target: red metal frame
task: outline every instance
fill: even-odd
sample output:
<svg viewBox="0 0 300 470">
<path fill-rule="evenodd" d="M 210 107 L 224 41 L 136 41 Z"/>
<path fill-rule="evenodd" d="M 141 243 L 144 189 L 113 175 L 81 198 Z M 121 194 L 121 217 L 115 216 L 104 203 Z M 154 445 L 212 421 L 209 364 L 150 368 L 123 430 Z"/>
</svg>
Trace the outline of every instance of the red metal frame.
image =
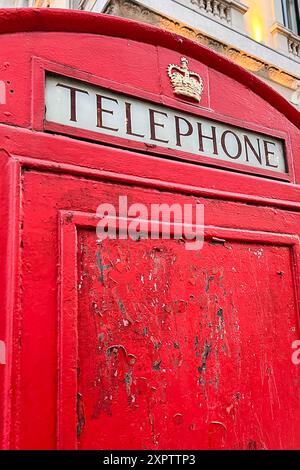
<svg viewBox="0 0 300 470">
<path fill-rule="evenodd" d="M 6 339 L 6 365 L 0 369 L 0 373 L 4 392 L 2 400 L 3 404 L 1 409 L 2 423 L 2 443 L 3 449 L 8 449 L 10 445 L 12 421 L 12 402 L 17 399 L 16 395 L 18 388 L 18 373 L 20 369 L 19 354 L 16 353 L 19 348 L 17 344 L 15 333 L 20 328 L 22 315 L 19 302 L 20 298 L 19 285 L 21 268 L 20 241 L 20 226 L 17 221 L 20 219 L 21 207 L 20 203 L 21 197 L 21 169 L 19 163 L 8 154 L 2 150 L 0 162 L 1 168 L 1 173 L 4 177 L 1 187 L 1 199 L 5 203 L 0 205 L 1 220 L 6 221 L 6 223 L 1 225 L 0 231 L 1 237 L 1 246 L 5 247 L 5 251 L 1 249 L 1 261 L 3 268 L 1 274 L 5 280 L 6 285 L 1 294 L 3 309 L 2 320 L 0 323 L 1 336 Z M 9 196 L 4 200 L 2 190 Z M 17 423 L 15 423 L 15 429 L 17 433 Z M 13 382 L 15 387 L 10 387 Z M 16 361 L 12 361 L 13 356 Z"/>
</svg>

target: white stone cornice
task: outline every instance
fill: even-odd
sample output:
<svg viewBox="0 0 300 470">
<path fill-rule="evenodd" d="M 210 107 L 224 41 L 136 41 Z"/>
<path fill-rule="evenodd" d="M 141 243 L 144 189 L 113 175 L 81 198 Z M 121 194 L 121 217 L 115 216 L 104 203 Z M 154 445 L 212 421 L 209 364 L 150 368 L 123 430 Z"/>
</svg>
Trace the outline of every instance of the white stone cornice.
<svg viewBox="0 0 300 470">
<path fill-rule="evenodd" d="M 234 47 L 221 41 L 194 28 L 187 24 L 148 8 L 134 0 L 109 0 L 103 13 L 115 15 L 149 23 L 189 38 L 207 46 L 226 56 L 239 65 L 267 80 L 270 80 L 290 90 L 294 90 L 294 84 L 300 79 L 300 67 L 299 70 L 299 76 L 293 73 L 289 73 L 281 68 L 272 63 L 265 61 L 256 55 L 250 54 L 237 47 Z"/>
</svg>

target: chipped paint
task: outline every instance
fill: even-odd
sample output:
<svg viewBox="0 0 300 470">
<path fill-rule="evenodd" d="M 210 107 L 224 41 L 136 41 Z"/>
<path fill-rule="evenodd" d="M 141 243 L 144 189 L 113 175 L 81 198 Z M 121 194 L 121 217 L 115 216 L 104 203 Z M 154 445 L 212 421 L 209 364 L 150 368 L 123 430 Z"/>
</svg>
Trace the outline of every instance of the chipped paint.
<svg viewBox="0 0 300 470">
<path fill-rule="evenodd" d="M 112 266 L 110 265 L 104 265 L 102 262 L 102 257 L 100 251 L 97 251 L 96 256 L 97 265 L 100 273 L 99 277 L 99 281 L 100 281 L 103 286 L 104 284 L 104 272 Z"/>
</svg>

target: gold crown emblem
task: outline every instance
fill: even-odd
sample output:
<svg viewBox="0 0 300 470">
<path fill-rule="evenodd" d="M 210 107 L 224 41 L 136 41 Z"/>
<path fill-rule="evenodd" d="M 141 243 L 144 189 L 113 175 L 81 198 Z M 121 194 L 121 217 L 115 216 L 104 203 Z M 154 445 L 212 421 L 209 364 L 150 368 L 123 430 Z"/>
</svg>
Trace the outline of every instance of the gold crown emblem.
<svg viewBox="0 0 300 470">
<path fill-rule="evenodd" d="M 196 102 L 200 102 L 203 89 L 203 83 L 202 79 L 199 74 L 195 72 L 191 72 L 188 67 L 188 61 L 185 57 L 181 57 L 181 67 L 172 63 L 168 67 L 168 76 L 170 77 L 174 90 L 174 95 L 186 97 Z"/>
</svg>

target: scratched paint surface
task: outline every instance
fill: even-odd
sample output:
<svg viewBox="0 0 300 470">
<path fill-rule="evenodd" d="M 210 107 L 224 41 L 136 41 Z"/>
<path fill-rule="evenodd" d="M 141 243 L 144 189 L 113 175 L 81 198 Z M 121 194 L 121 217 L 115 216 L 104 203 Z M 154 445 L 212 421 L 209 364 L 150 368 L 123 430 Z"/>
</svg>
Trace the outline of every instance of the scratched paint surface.
<svg viewBox="0 0 300 470">
<path fill-rule="evenodd" d="M 227 241 L 224 245 L 207 240 L 202 251 L 187 252 L 182 241 L 105 241 L 102 246 L 96 244 L 95 228 L 90 220 L 101 200 L 117 204 L 119 195 L 127 194 L 130 202 L 183 203 L 199 201 L 205 204 L 206 226 L 232 227 L 236 232 L 233 239 L 238 241 L 246 229 L 253 232 L 296 233 L 299 222 L 294 212 L 254 205 L 193 197 L 189 195 L 132 186 L 113 184 L 71 176 L 30 171 L 23 171 L 22 288 L 22 319 L 18 344 L 22 353 L 18 380 L 14 390 L 17 395 L 17 408 L 13 415 L 17 449 L 55 448 L 59 411 L 65 427 L 61 431 L 64 448 L 100 448 L 147 448 L 154 449 L 183 448 L 258 448 L 300 448 L 299 368 L 291 363 L 292 342 L 300 338 L 295 293 L 296 278 L 292 268 L 292 249 L 286 246 Z M 79 211 L 86 223 L 75 228 L 71 210 Z M 59 214 L 62 209 L 68 215 L 61 226 Z M 63 231 L 63 249 L 58 235 Z M 60 399 L 58 391 L 63 392 L 64 400 Z"/>
<path fill-rule="evenodd" d="M 93 231 L 81 230 L 78 237 L 79 321 L 78 327 L 79 341 L 77 424 L 78 444 L 80 448 L 138 448 L 153 449 L 211 448 L 260 449 L 281 448 L 286 439 L 291 442 L 289 423 L 293 418 L 290 397 L 294 394 L 291 373 L 290 345 L 295 333 L 295 301 L 292 286 L 291 259 L 290 248 L 250 243 L 206 244 L 200 252 L 186 252 L 184 243 L 173 240 L 107 241 L 98 246 Z"/>
</svg>

